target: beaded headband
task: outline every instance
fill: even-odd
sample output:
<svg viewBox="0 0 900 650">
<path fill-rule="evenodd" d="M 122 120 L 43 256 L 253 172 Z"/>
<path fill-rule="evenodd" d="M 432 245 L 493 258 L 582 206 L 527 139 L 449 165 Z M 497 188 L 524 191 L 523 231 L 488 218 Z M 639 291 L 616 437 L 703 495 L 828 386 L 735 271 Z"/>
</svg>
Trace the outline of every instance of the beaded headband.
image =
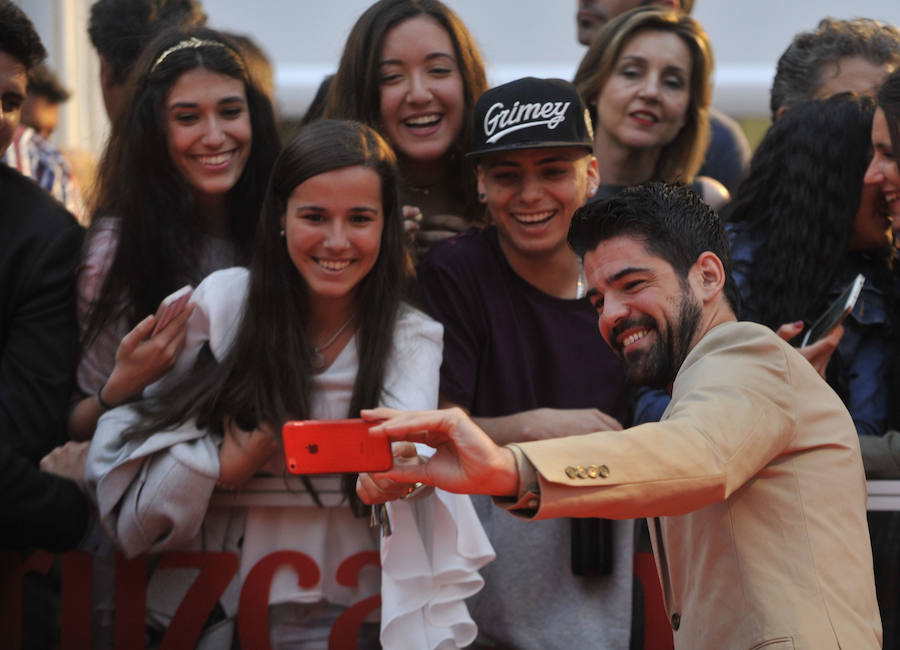
<svg viewBox="0 0 900 650">
<path fill-rule="evenodd" d="M 217 47 L 231 51 L 233 54 L 237 55 L 233 50 L 222 42 L 211 40 L 202 40 L 193 36 L 183 40 L 163 51 L 153 64 L 150 71 L 151 73 L 170 55 L 175 52 L 185 49 L 192 49 L 206 46 L 213 47 Z"/>
</svg>

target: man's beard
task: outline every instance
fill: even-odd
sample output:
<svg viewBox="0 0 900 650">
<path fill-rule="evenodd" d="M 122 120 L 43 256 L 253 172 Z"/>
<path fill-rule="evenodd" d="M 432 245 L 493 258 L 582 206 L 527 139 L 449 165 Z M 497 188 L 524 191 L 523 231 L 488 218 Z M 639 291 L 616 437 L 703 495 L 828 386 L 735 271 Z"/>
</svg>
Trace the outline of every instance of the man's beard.
<svg viewBox="0 0 900 650">
<path fill-rule="evenodd" d="M 666 388 L 671 385 L 689 351 L 690 345 L 702 315 L 702 308 L 690 290 L 683 290 L 679 297 L 676 321 L 667 323 L 667 330 L 663 332 L 656 321 L 649 316 L 625 322 L 616 328 L 617 333 L 636 326 L 648 328 L 649 334 L 655 334 L 655 340 L 650 348 L 645 352 L 636 354 L 636 358 L 630 359 L 625 356 L 619 346 L 614 347 L 625 363 L 626 379 L 634 385 L 655 388 Z"/>
</svg>

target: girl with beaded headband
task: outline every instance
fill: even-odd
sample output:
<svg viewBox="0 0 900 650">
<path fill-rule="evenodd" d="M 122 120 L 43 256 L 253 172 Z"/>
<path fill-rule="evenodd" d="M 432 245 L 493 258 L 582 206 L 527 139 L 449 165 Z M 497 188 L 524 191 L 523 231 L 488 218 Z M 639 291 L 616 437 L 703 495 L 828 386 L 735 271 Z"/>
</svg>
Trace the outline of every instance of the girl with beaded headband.
<svg viewBox="0 0 900 650">
<path fill-rule="evenodd" d="M 78 371 L 76 404 L 70 417 L 70 434 L 77 439 L 89 439 L 102 412 L 139 396 L 144 388 L 169 370 L 183 342 L 188 309 L 156 333 L 154 313 L 163 298 L 185 284 L 195 284 L 215 269 L 248 262 L 266 180 L 280 145 L 270 103 L 252 82 L 237 47 L 214 30 L 200 28 L 184 31 L 176 28 L 162 33 L 150 43 L 133 69 L 127 85 L 127 100 L 113 118 L 112 133 L 100 163 L 92 210 L 94 219 L 86 240 L 83 262 L 79 277 L 79 315 L 82 326 L 82 348 Z"/>
<path fill-rule="evenodd" d="M 404 250 L 395 158 L 388 144 L 370 128 L 348 120 L 319 120 L 301 129 L 275 162 L 250 268 L 225 269 L 208 276 L 195 291 L 196 310 L 189 320 L 187 342 L 176 365 L 143 402 L 111 411 L 99 424 L 88 462 L 88 484 L 96 491 L 102 520 L 128 555 L 179 548 L 201 537 L 209 543 L 231 515 L 208 505 L 217 480 L 223 489 L 268 485 L 265 478 L 249 478 L 257 470 L 282 476 L 285 464 L 275 441 L 285 420 L 358 417 L 360 410 L 380 403 L 402 409 L 436 407 L 443 331 L 438 323 L 403 303 Z M 276 571 L 269 598 L 269 631 L 273 647 L 348 647 L 349 640 L 338 643 L 347 607 L 378 593 L 377 572 L 361 574 L 358 586 L 339 585 L 334 569 L 346 558 L 377 549 L 379 537 L 357 510 L 356 475 L 283 479 L 291 506 L 249 507 L 241 536 L 241 579 L 260 560 L 284 549 L 305 554 L 321 568 L 321 579 L 300 589 L 296 572 L 286 567 Z M 476 571 L 490 553 L 468 497 L 435 491 L 415 500 L 392 503 L 395 526 L 391 538 L 382 542 L 381 560 L 384 583 L 380 639 L 384 647 L 464 645 L 474 639 L 474 628 L 461 600 L 481 586 Z M 412 486 L 360 476 L 360 484 L 395 497 L 409 493 Z M 178 441 L 146 453 L 147 441 L 161 431 L 174 433 Z M 358 647 L 378 647 L 378 625 L 364 629 Z M 394 449 L 401 463 L 419 462 L 415 447 L 400 445 Z M 455 541 L 441 551 L 428 545 L 427 538 Z M 241 631 L 241 647 L 260 647 L 259 643 Z M 442 624 L 427 614 L 432 605 L 442 607 Z M 222 601 L 230 616 L 236 603 Z M 452 557 L 453 572 L 443 570 Z"/>
<path fill-rule="evenodd" d="M 380 0 L 369 7 L 358 19 L 348 36 L 337 72 L 331 81 L 324 116 L 358 120 L 378 130 L 397 152 L 401 172 L 406 232 L 414 239 L 413 252 L 418 259 L 436 242 L 483 220 L 483 212 L 476 199 L 474 168 L 464 155 L 471 147 L 474 138 L 471 117 L 475 101 L 487 87 L 484 67 L 474 39 L 457 15 L 439 0 Z"/>
</svg>

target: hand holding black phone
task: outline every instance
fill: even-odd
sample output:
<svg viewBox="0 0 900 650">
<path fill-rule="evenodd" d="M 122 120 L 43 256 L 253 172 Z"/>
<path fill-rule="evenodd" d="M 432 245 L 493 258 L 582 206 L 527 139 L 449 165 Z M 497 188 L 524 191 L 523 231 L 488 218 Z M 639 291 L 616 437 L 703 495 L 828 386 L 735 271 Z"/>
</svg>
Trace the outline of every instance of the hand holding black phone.
<svg viewBox="0 0 900 650">
<path fill-rule="evenodd" d="M 829 333 L 843 321 L 853 308 L 859 296 L 866 279 L 859 273 L 854 279 L 829 306 L 826 310 L 807 330 L 801 342 L 801 348 L 810 345 Z"/>
</svg>

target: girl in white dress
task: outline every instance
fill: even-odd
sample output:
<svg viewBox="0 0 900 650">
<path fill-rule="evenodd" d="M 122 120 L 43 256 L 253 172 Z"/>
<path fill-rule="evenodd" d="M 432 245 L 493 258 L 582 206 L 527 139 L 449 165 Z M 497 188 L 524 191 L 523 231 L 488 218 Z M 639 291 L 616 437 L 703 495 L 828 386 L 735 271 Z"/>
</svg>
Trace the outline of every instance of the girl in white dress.
<svg viewBox="0 0 900 650">
<path fill-rule="evenodd" d="M 379 404 L 408 409 L 436 407 L 442 340 L 442 326 L 400 301 L 404 277 L 403 238 L 394 153 L 372 129 L 350 121 L 323 120 L 304 127 L 275 161 L 250 268 L 218 271 L 198 285 L 184 349 L 172 372 L 149 390 L 149 400 L 111 411 L 101 419 L 88 460 L 87 479 L 95 492 L 103 523 L 126 554 L 181 549 L 240 550 L 239 579 L 219 602 L 230 620 L 258 576 L 266 562 L 279 564 L 268 584 L 268 635 L 274 647 L 323 648 L 336 642 L 363 606 L 374 613 L 380 588 L 382 597 L 380 642 L 385 647 L 455 647 L 472 642 L 476 632 L 462 600 L 482 586 L 476 569 L 493 557 L 468 498 L 437 491 L 418 500 L 390 503 L 394 534 L 381 543 L 381 571 L 363 568 L 347 579 L 348 564 L 377 556 L 380 530 L 369 529 L 368 513 L 354 492 L 357 476 L 285 477 L 283 454 L 279 452 L 280 427 L 287 420 L 358 417 L 360 409 Z M 275 488 L 277 505 L 232 508 L 226 490 L 241 486 L 245 495 Z M 259 626 L 245 625 L 241 614 L 238 630 L 242 647 L 259 647 Z M 378 626 L 360 626 L 359 647 L 378 647 Z M 176 594 L 164 575 L 153 593 Z M 417 461 L 407 448 L 397 448 L 405 463 Z M 249 479 L 260 470 L 275 477 Z M 394 491 L 405 492 L 412 486 L 397 485 Z"/>
</svg>

